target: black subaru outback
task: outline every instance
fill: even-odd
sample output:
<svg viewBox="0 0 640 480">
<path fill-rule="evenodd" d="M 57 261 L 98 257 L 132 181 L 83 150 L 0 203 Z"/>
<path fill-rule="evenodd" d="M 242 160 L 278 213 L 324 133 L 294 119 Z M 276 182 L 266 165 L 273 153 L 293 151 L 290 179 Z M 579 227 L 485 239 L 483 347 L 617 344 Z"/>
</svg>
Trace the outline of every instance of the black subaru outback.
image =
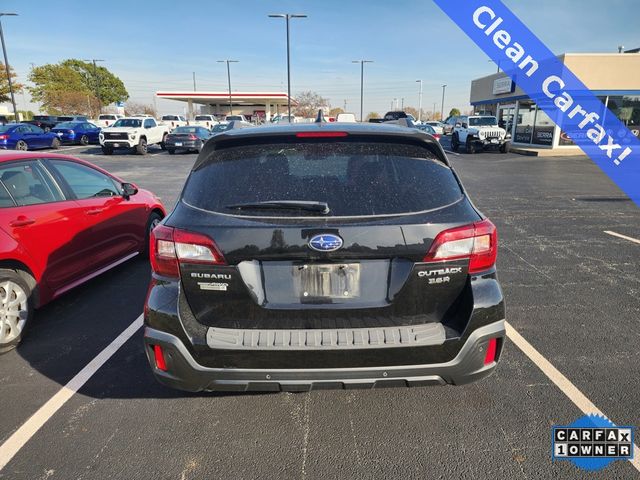
<svg viewBox="0 0 640 480">
<path fill-rule="evenodd" d="M 229 130 L 210 138 L 194 165 L 175 209 L 152 233 L 150 250 L 153 273 L 145 310 L 145 347 L 153 372 L 161 383 L 184 390 L 294 390 L 447 384 L 463 384 L 491 374 L 501 353 L 505 333 L 503 296 L 496 275 L 497 234 L 495 226 L 472 205 L 437 140 L 421 131 L 388 124 L 328 124 L 324 123 Z"/>
</svg>

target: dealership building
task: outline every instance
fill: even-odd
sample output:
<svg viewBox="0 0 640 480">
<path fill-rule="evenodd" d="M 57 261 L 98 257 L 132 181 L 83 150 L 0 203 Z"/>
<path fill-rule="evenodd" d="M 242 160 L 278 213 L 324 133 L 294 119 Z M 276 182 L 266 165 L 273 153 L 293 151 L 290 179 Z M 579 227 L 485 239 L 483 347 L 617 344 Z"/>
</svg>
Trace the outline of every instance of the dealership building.
<svg viewBox="0 0 640 480">
<path fill-rule="evenodd" d="M 496 115 L 500 125 L 511 133 L 513 145 L 549 149 L 564 149 L 568 151 L 577 149 L 573 141 L 560 127 L 556 126 L 546 113 L 508 77 L 504 73 L 501 72 L 474 80 L 471 85 L 470 101 L 475 112 Z M 558 56 L 559 60 L 585 84 L 587 88 L 637 136 L 640 136 L 640 53 L 596 54 L 569 53 Z"/>
<path fill-rule="evenodd" d="M 231 113 L 244 115 L 249 120 L 259 119 L 269 121 L 272 116 L 286 111 L 288 102 L 288 93 L 276 92 L 267 93 L 261 92 L 232 92 L 230 96 L 229 92 L 180 91 L 158 91 L 155 98 L 184 102 L 188 118 L 192 119 L 195 114 L 209 114 L 219 116 L 224 116 Z M 291 102 L 294 106 L 296 103 L 292 98 Z"/>
</svg>

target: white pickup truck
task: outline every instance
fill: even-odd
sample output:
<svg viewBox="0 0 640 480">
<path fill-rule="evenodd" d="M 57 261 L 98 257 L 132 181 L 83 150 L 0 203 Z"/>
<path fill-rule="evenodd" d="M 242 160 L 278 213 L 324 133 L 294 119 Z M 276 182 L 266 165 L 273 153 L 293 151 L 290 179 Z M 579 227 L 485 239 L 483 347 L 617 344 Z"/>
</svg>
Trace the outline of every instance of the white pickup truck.
<svg viewBox="0 0 640 480">
<path fill-rule="evenodd" d="M 167 124 L 170 128 L 172 130 L 175 128 L 182 126 L 187 126 L 188 123 L 185 117 L 180 115 L 163 115 L 160 121 Z"/>
<path fill-rule="evenodd" d="M 108 155 L 113 154 L 114 149 L 128 149 L 137 154 L 142 155 L 146 155 L 148 151 L 148 146 L 158 144 L 164 150 L 165 148 L 164 143 L 165 137 L 169 134 L 170 128 L 163 123 L 157 123 L 155 119 L 150 117 L 128 117 L 117 120 L 111 127 L 104 128 L 99 135 L 99 140 L 103 154 Z"/>
<path fill-rule="evenodd" d="M 93 121 L 94 124 L 102 128 L 105 128 L 111 126 L 119 119 L 124 117 L 124 115 L 116 114 L 100 114 L 97 120 Z"/>
<path fill-rule="evenodd" d="M 199 126 L 210 130 L 211 128 L 219 123 L 213 115 L 196 115 L 193 122 L 189 123 L 194 126 Z"/>
</svg>

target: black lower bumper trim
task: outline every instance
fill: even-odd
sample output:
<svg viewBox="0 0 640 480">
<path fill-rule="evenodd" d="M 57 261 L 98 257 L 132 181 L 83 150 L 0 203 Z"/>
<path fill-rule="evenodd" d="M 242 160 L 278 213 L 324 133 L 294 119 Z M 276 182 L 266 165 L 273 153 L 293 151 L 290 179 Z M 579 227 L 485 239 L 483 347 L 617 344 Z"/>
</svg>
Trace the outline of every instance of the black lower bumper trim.
<svg viewBox="0 0 640 480">
<path fill-rule="evenodd" d="M 490 374 L 496 366 L 495 362 L 485 365 L 484 360 L 489 339 L 505 337 L 504 321 L 500 321 L 479 328 L 473 331 L 454 359 L 447 362 L 434 364 L 346 368 L 304 369 L 263 369 L 217 368 L 204 367 L 196 362 L 180 339 L 175 336 L 146 326 L 144 335 L 145 349 L 154 373 L 159 382 L 171 387 L 188 391 L 301 391 L 332 388 L 367 388 L 453 384 L 460 385 L 474 381 Z M 163 371 L 155 367 L 153 345 L 158 345 L 162 348 L 167 369 Z"/>
</svg>

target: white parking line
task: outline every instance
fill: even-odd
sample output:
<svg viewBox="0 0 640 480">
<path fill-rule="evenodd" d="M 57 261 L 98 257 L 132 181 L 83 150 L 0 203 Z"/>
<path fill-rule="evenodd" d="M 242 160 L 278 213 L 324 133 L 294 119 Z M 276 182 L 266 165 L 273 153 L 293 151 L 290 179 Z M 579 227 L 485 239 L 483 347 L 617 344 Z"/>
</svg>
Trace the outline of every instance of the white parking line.
<svg viewBox="0 0 640 480">
<path fill-rule="evenodd" d="M 638 239 L 621 234 L 611 231 L 604 231 L 604 233 L 620 238 L 639 244 L 640 244 L 640 240 Z"/>
<path fill-rule="evenodd" d="M 20 450 L 59 409 L 126 343 L 143 325 L 143 315 L 141 315 L 131 324 L 114 340 L 64 386 L 0 446 L 0 472 Z M 505 322 L 507 336 L 583 413 L 605 415 L 566 377 L 559 371 L 509 324 Z M 640 449 L 634 443 L 634 459 L 629 462 L 640 472 Z"/>
<path fill-rule="evenodd" d="M 141 315 L 131 324 L 114 340 L 92 360 L 33 415 L 0 446 L 0 472 L 19 451 L 38 431 L 105 363 L 138 331 L 143 324 L 143 315 Z"/>
<path fill-rule="evenodd" d="M 559 371 L 544 357 L 526 340 L 507 322 L 505 322 L 507 336 L 573 403 L 585 414 L 595 414 L 607 416 L 598 408 L 566 377 Z M 640 472 L 640 450 L 634 442 L 634 458 L 629 462 Z"/>
</svg>

